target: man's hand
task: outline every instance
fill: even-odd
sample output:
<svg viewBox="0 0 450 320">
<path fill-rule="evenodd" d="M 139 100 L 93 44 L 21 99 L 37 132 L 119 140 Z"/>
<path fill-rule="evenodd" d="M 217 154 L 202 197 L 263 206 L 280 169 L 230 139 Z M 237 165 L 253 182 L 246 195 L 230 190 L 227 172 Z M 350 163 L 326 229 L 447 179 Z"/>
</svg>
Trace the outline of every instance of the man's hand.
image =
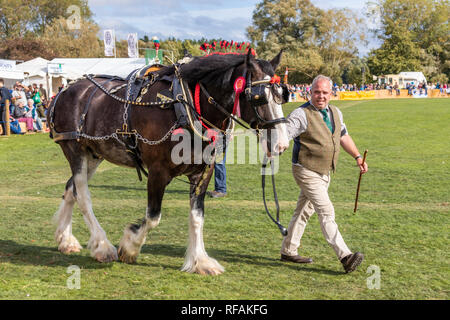
<svg viewBox="0 0 450 320">
<path fill-rule="evenodd" d="M 357 158 L 356 160 L 358 167 L 359 165 L 360 171 L 363 174 L 367 172 L 368 170 L 368 166 L 367 161 L 366 163 L 365 161 L 363 165 L 363 159 L 361 158 Z"/>
<path fill-rule="evenodd" d="M 347 135 L 342 136 L 340 140 L 340 143 L 344 150 L 350 155 L 354 158 L 356 159 L 357 164 L 359 167 L 362 174 L 366 173 L 368 170 L 368 166 L 365 162 L 363 166 L 363 158 L 359 153 L 357 148 L 353 140 L 350 135 L 346 134 Z"/>
</svg>

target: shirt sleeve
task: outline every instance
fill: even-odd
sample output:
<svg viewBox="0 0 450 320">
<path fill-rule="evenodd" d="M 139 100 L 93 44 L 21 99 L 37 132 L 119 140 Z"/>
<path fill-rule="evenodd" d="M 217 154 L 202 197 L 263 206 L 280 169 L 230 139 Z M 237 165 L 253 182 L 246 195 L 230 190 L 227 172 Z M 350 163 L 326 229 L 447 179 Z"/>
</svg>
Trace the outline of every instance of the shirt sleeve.
<svg viewBox="0 0 450 320">
<path fill-rule="evenodd" d="M 341 125 L 341 137 L 345 135 L 349 134 L 346 126 L 343 120 L 343 116 L 341 111 L 337 108 L 336 108 L 338 112 L 339 117 Z"/>
<path fill-rule="evenodd" d="M 295 138 L 307 130 L 307 120 L 306 115 L 303 109 L 301 108 L 297 108 L 288 115 L 287 120 L 287 128 L 289 141 Z"/>
</svg>

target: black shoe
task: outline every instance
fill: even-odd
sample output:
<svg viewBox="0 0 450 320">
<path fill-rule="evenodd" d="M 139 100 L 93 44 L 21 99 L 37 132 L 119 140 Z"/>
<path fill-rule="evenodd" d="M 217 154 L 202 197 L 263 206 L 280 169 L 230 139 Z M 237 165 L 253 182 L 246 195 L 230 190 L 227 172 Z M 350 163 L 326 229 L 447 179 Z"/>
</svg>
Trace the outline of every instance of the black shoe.
<svg viewBox="0 0 450 320">
<path fill-rule="evenodd" d="M 342 259 L 341 258 L 341 262 L 343 266 L 346 273 L 349 273 L 355 270 L 362 262 L 364 258 L 363 254 L 359 252 L 357 252 L 352 254 L 348 255 Z"/>
<path fill-rule="evenodd" d="M 207 191 L 207 193 L 206 194 L 212 198 L 218 198 L 225 197 L 226 195 L 226 193 L 219 192 L 214 190 L 215 191 Z"/>
<path fill-rule="evenodd" d="M 290 256 L 282 254 L 281 255 L 281 261 L 297 263 L 301 263 L 306 264 L 311 263 L 314 261 L 310 258 L 306 257 L 299 256 L 301 255 Z"/>
</svg>

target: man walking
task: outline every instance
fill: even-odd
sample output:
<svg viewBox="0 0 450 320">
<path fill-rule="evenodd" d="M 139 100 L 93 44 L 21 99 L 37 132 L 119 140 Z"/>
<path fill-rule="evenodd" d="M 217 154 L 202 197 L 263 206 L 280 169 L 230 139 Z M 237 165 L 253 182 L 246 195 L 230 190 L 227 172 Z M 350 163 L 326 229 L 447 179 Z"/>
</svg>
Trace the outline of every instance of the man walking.
<svg viewBox="0 0 450 320">
<path fill-rule="evenodd" d="M 311 100 L 294 110 L 288 117 L 287 125 L 289 138 L 294 140 L 294 147 L 292 159 L 292 168 L 294 178 L 301 190 L 295 211 L 288 228 L 288 235 L 283 239 L 281 251 L 281 260 L 297 263 L 312 263 L 312 259 L 298 255 L 298 248 L 308 220 L 314 212 L 317 212 L 323 234 L 326 240 L 334 250 L 346 273 L 354 271 L 364 258 L 361 252 L 352 253 L 345 243 L 338 229 L 335 219 L 335 211 L 328 195 L 328 189 L 330 182 L 330 172 L 336 169 L 340 146 L 354 158 L 362 173 L 367 172 L 368 167 L 366 163 L 363 164 L 362 158 L 353 140 L 348 133 L 339 109 L 329 104 L 332 91 L 332 82 L 330 78 L 320 75 L 313 80 L 311 91 Z"/>
</svg>

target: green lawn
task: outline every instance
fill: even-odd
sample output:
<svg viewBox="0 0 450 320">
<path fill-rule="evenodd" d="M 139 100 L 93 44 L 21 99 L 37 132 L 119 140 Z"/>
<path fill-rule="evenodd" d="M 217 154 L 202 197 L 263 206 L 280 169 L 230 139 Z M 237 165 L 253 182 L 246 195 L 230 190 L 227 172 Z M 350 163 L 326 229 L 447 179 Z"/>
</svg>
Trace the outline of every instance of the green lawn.
<svg viewBox="0 0 450 320">
<path fill-rule="evenodd" d="M 44 134 L 0 138 L 0 299 L 318 299 L 450 299 L 449 287 L 450 139 L 450 99 L 402 99 L 335 103 L 342 111 L 349 131 L 361 151 L 368 149 L 369 172 L 362 179 L 358 213 L 353 213 L 354 200 L 359 173 L 352 158 L 343 152 L 330 188 L 330 194 L 336 210 L 336 219 L 343 237 L 352 250 L 364 252 L 366 258 L 358 270 L 350 274 L 345 274 L 333 251 L 324 240 L 316 214 L 311 219 L 302 240 L 301 254 L 313 257 L 312 265 L 295 265 L 278 261 L 282 236 L 265 214 L 262 202 L 260 164 L 231 164 L 227 166 L 229 196 L 223 199 L 206 200 L 204 238 L 207 252 L 225 267 L 226 272 L 219 276 L 201 276 L 181 272 L 187 240 L 189 207 L 188 185 L 175 179 L 169 186 L 164 197 L 161 223 L 148 237 L 136 264 L 130 265 L 118 262 L 101 264 L 93 260 L 85 248 L 90 235 L 77 207 L 74 213 L 73 233 L 84 247 L 80 254 L 64 255 L 58 252 L 53 237 L 55 228 L 50 220 L 58 207 L 70 170 L 60 148 Z M 90 184 L 94 211 L 112 243 L 117 245 L 127 224 L 143 217 L 146 206 L 146 183 L 138 181 L 135 170 L 125 169 L 103 162 Z M 281 156 L 280 170 L 276 176 L 282 223 L 287 226 L 295 206 L 299 191 L 291 175 L 291 148 Z M 72 265 L 81 267 L 81 289 L 69 289 L 67 268 Z M 368 289 L 367 280 L 372 274 L 366 272 L 371 265 L 380 270 L 380 289 Z M 285 104 L 286 115 L 299 104 Z"/>
</svg>

